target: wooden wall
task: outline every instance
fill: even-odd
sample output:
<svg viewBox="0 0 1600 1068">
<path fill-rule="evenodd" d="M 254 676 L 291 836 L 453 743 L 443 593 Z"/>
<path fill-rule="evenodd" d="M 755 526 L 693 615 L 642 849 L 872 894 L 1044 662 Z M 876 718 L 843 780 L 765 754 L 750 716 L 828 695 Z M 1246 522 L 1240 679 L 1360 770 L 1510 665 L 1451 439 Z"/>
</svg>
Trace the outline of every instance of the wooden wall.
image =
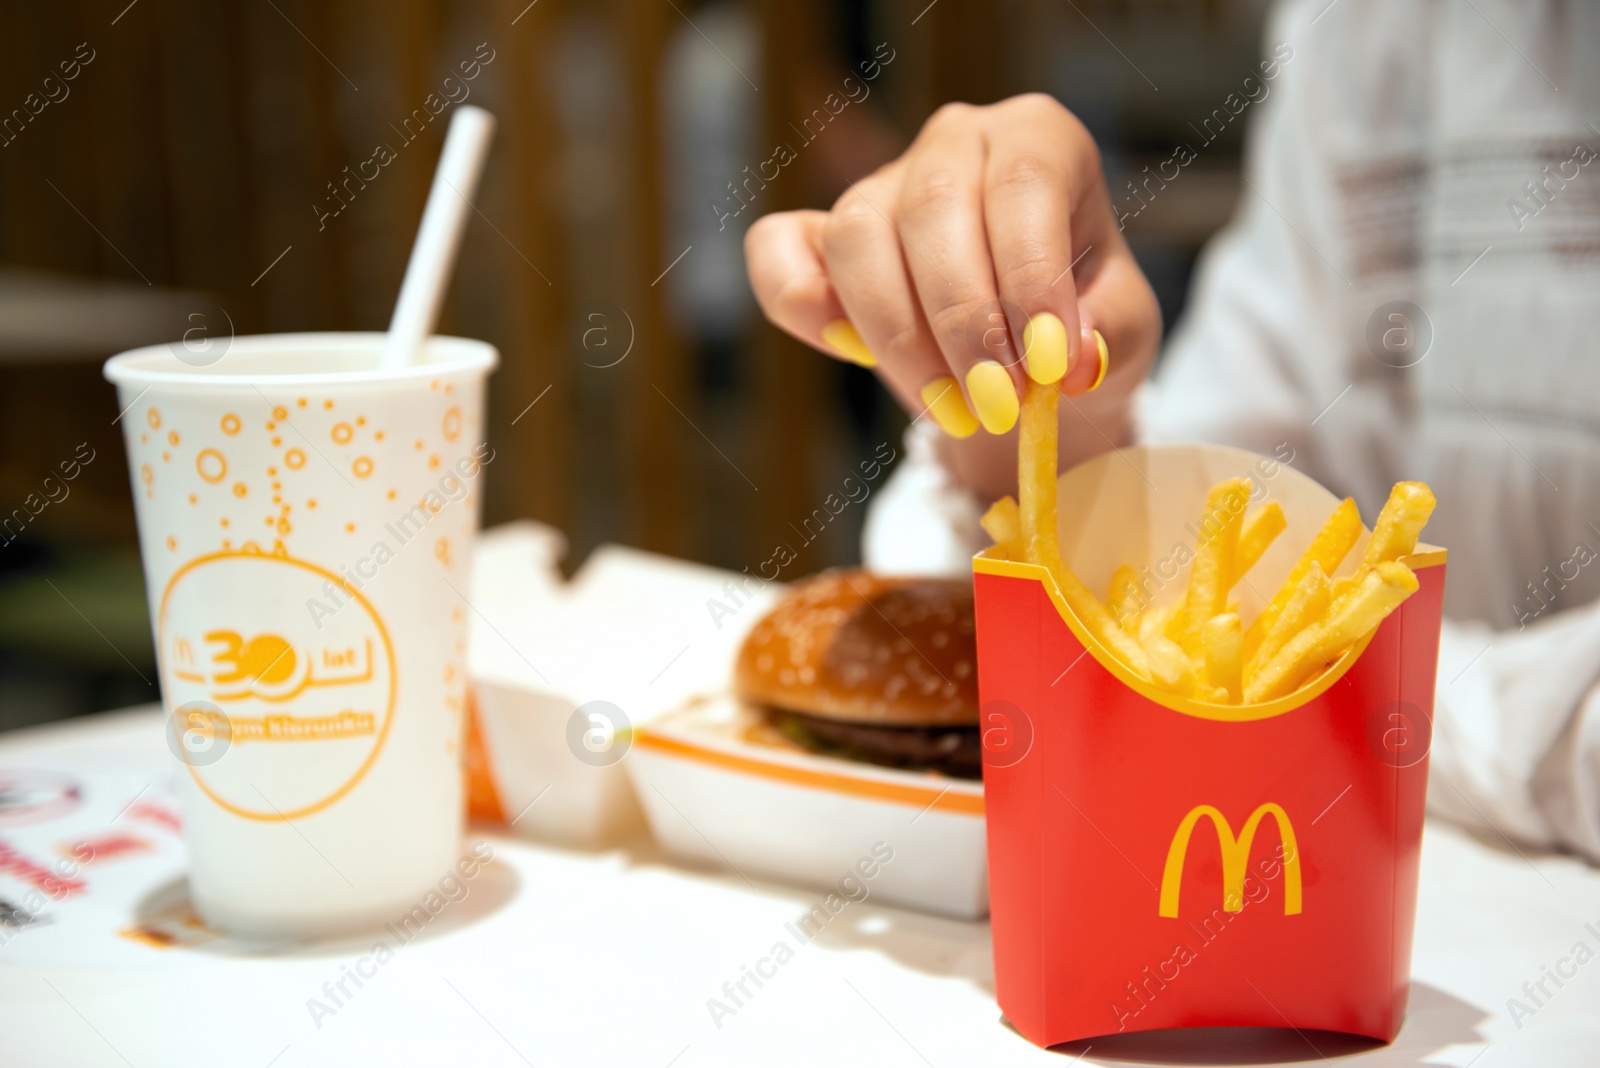
<svg viewBox="0 0 1600 1068">
<path fill-rule="evenodd" d="M 571 532 L 577 557 L 599 540 L 615 540 L 737 567 L 755 563 L 879 440 L 895 440 L 902 417 L 874 397 L 865 373 L 826 362 L 753 319 L 735 344 L 732 378 L 714 373 L 718 355 L 676 319 L 660 276 L 681 250 L 668 240 L 661 91 L 664 57 L 713 10 L 690 0 L 95 0 L 70 0 L 0 9 L 0 119 L 46 91 L 68 93 L 0 138 L 0 263 L 209 293 L 240 332 L 384 328 L 450 110 L 409 137 L 404 125 L 464 62 L 479 64 L 467 98 L 494 111 L 502 122 L 441 329 L 494 341 L 505 361 L 492 383 L 490 427 L 499 458 L 490 470 L 486 520 L 537 517 Z M 941 100 L 985 100 L 1050 84 L 1048 51 L 1063 38 L 1099 49 L 1098 25 L 1130 33 L 1143 6 L 1086 2 L 1070 10 L 1038 0 L 844 0 L 831 4 L 741 0 L 761 34 L 751 101 L 763 146 L 848 70 L 847 29 L 897 50 L 870 112 L 863 107 L 828 151 L 810 151 L 766 190 L 759 211 L 832 202 L 847 175 L 894 153 Z M 5 402 L 58 422 L 115 414 L 91 352 L 44 370 L 0 369 L 28 397 Z M 598 368 L 584 341 L 598 321 L 617 345 L 629 333 L 634 347 L 620 365 Z M 73 538 L 132 537 L 126 510 L 64 534 Z M 855 515 L 801 571 L 852 556 Z M 331 195 L 383 143 L 396 155 L 373 179 Z M 80 52 L 94 57 L 63 83 L 57 66 Z M 7 478 L 28 476 L 16 452 L 0 460 Z M 121 508 L 119 482 L 109 483 L 105 507 Z"/>
</svg>

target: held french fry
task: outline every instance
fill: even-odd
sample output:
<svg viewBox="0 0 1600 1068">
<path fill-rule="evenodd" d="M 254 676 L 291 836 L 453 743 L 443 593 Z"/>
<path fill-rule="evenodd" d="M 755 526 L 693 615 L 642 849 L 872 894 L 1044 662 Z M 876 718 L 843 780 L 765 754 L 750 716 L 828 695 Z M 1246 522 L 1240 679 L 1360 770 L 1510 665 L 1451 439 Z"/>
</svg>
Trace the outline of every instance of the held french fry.
<svg viewBox="0 0 1600 1068">
<path fill-rule="evenodd" d="M 1238 583 L 1258 561 L 1272 543 L 1286 528 L 1287 522 L 1281 505 L 1274 500 L 1247 515 L 1241 529 L 1229 584 L 1230 588 Z"/>
<path fill-rule="evenodd" d="M 1222 691 L 1226 703 L 1238 703 L 1241 697 L 1242 677 L 1241 653 L 1242 645 L 1242 627 L 1240 617 L 1233 613 L 1223 613 L 1208 620 L 1202 630 L 1202 678 L 1209 685 Z"/>
<path fill-rule="evenodd" d="M 1031 383 L 1024 394 L 1020 416 L 1019 445 L 1018 496 L 1022 543 L 1029 554 L 1028 561 L 1039 565 L 1045 562 L 1033 556 L 1037 545 L 1058 558 L 1057 505 L 1058 392 L 1052 387 L 1040 387 Z"/>
<path fill-rule="evenodd" d="M 1200 652 L 1201 631 L 1206 621 L 1225 610 L 1243 516 L 1250 492 L 1250 483 L 1247 479 L 1233 478 L 1218 483 L 1209 490 L 1200 523 L 1200 540 L 1190 571 L 1188 585 L 1183 602 L 1165 628 L 1166 637 L 1176 641 L 1191 658 Z"/>
<path fill-rule="evenodd" d="M 980 520 L 982 526 L 1002 552 L 1010 559 L 1020 560 L 1023 554 L 1020 512 L 1017 502 L 1010 495 L 995 501 Z"/>
<path fill-rule="evenodd" d="M 1420 533 L 1435 507 L 1436 499 L 1429 486 L 1422 482 L 1405 481 L 1395 484 L 1376 522 L 1362 562 L 1369 567 L 1388 561 L 1394 561 L 1413 552 Z"/>
<path fill-rule="evenodd" d="M 1302 631 L 1267 663 L 1246 686 L 1243 697 L 1248 704 L 1269 701 L 1296 691 L 1315 672 L 1329 664 L 1341 650 L 1350 645 L 1374 628 L 1419 586 L 1418 580 L 1409 567 L 1394 561 L 1378 563 L 1365 575 L 1359 585 L 1330 608 L 1327 617 Z"/>
<path fill-rule="evenodd" d="M 1131 635 L 1136 634 L 1142 599 L 1137 573 L 1131 566 L 1125 564 L 1118 567 L 1112 576 L 1107 598 L 1107 608 L 1112 617 L 1124 631 Z"/>
<path fill-rule="evenodd" d="M 1246 683 L 1253 679 L 1261 667 L 1270 662 L 1273 657 L 1298 634 L 1326 612 L 1331 602 L 1331 586 L 1320 565 L 1314 561 L 1310 569 L 1248 663 L 1245 672 Z"/>
<path fill-rule="evenodd" d="M 1042 385 L 1029 381 L 1022 404 L 1019 439 L 1019 509 L 1027 562 L 1046 567 L 1054 576 L 1064 599 L 1082 622 L 1108 649 L 1138 675 L 1148 678 L 1148 669 L 1143 649 L 1116 623 L 1107 609 L 1060 558 L 1056 512 L 1058 425 L 1057 421 L 1058 391 L 1054 385 Z"/>
<path fill-rule="evenodd" d="M 1273 624 L 1282 613 L 1313 563 L 1318 564 L 1327 576 L 1334 572 L 1358 539 L 1362 530 L 1359 513 L 1354 501 L 1346 497 L 1330 516 L 1284 581 L 1271 601 L 1261 612 L 1246 631 L 1243 650 L 1246 662 L 1253 658 Z"/>
</svg>

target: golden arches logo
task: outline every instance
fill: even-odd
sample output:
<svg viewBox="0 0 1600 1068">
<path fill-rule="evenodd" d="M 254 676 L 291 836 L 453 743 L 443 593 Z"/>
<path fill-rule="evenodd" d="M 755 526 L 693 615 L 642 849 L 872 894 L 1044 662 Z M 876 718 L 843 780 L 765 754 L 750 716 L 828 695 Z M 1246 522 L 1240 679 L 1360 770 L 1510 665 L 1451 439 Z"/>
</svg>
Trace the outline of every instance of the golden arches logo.
<svg viewBox="0 0 1600 1068">
<path fill-rule="evenodd" d="M 1275 820 L 1281 837 L 1285 896 L 1284 915 L 1300 914 L 1302 906 L 1302 890 L 1298 848 L 1291 822 L 1281 806 L 1268 802 L 1257 807 L 1250 815 L 1236 840 L 1227 820 L 1219 810 L 1209 805 L 1199 805 L 1188 812 L 1175 832 L 1168 852 L 1160 889 L 1159 916 L 1177 918 L 1183 870 L 1189 843 L 1196 824 L 1203 816 L 1211 820 L 1218 836 L 1223 870 L 1223 909 L 1227 912 L 1242 912 L 1245 874 L 1254 837 L 1263 818 L 1270 814 Z"/>
</svg>

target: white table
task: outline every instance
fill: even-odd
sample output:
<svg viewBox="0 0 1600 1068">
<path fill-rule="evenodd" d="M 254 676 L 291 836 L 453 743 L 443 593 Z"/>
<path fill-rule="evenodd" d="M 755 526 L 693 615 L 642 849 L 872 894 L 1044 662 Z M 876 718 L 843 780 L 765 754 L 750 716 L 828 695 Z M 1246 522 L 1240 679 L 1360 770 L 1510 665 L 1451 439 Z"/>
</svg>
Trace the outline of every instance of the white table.
<svg viewBox="0 0 1600 1068">
<path fill-rule="evenodd" d="M 176 812 L 159 711 L 145 708 L 0 736 L 0 769 L 35 768 L 41 797 L 70 778 L 82 796 L 73 811 L 19 826 L 0 820 L 0 843 L 48 866 L 80 838 L 101 843 L 105 854 L 80 869 L 86 890 L 43 909 L 40 921 L 0 943 L 0 1065 L 277 1066 L 383 1064 L 699 1066 L 800 1064 L 955 1065 L 1320 1063 L 1322 1056 L 1375 1065 L 1600 1065 L 1600 962 L 1561 965 L 1577 973 L 1517 1027 L 1506 1004 L 1583 942 L 1600 953 L 1600 873 L 1569 857 L 1520 855 L 1435 822 L 1426 833 L 1410 1015 L 1392 1047 L 1323 1033 L 1239 1030 L 1106 1038 L 1050 1052 L 1036 1049 L 1001 1023 L 993 997 L 988 925 L 939 919 L 864 902 L 844 913 L 718 1027 L 706 1006 L 813 903 L 814 892 L 675 867 L 643 840 L 603 853 L 569 852 L 477 830 L 496 858 L 427 929 L 381 964 L 369 957 L 374 937 L 342 944 L 251 949 L 183 926 L 183 844 L 163 815 Z M 162 949 L 120 934 L 144 916 L 153 930 L 176 932 L 180 944 Z M 26 887 L 0 851 L 0 897 L 15 904 Z M 323 989 L 358 968 L 369 975 L 335 1002 Z M 332 1009 L 313 1018 L 312 997 Z"/>
</svg>

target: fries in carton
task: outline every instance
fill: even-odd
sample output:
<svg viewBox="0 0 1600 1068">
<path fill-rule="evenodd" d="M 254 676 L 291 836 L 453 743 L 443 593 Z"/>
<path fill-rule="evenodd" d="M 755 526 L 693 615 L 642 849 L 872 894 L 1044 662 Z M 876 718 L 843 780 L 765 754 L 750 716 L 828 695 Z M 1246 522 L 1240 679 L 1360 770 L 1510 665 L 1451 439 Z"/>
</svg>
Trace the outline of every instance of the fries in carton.
<svg viewBox="0 0 1600 1068">
<path fill-rule="evenodd" d="M 1035 548 L 1003 540 L 974 560 L 996 992 L 1003 1013 L 1023 1035 L 1041 1047 L 1108 1033 L 1180 1027 L 1265 1026 L 1333 1030 L 1393 1040 L 1406 1006 L 1444 576 L 1445 551 L 1414 542 L 1433 499 L 1419 483 L 1402 483 L 1370 539 L 1350 506 L 1280 460 L 1220 447 L 1146 447 L 1107 452 L 1043 486 L 1060 503 L 1058 523 Z M 1054 468 L 1053 410 L 1044 459 L 1031 458 L 1025 425 L 1020 517 L 990 527 L 1022 533 L 1039 526 L 1039 478 L 1030 486 L 1028 465 Z"/>
</svg>

